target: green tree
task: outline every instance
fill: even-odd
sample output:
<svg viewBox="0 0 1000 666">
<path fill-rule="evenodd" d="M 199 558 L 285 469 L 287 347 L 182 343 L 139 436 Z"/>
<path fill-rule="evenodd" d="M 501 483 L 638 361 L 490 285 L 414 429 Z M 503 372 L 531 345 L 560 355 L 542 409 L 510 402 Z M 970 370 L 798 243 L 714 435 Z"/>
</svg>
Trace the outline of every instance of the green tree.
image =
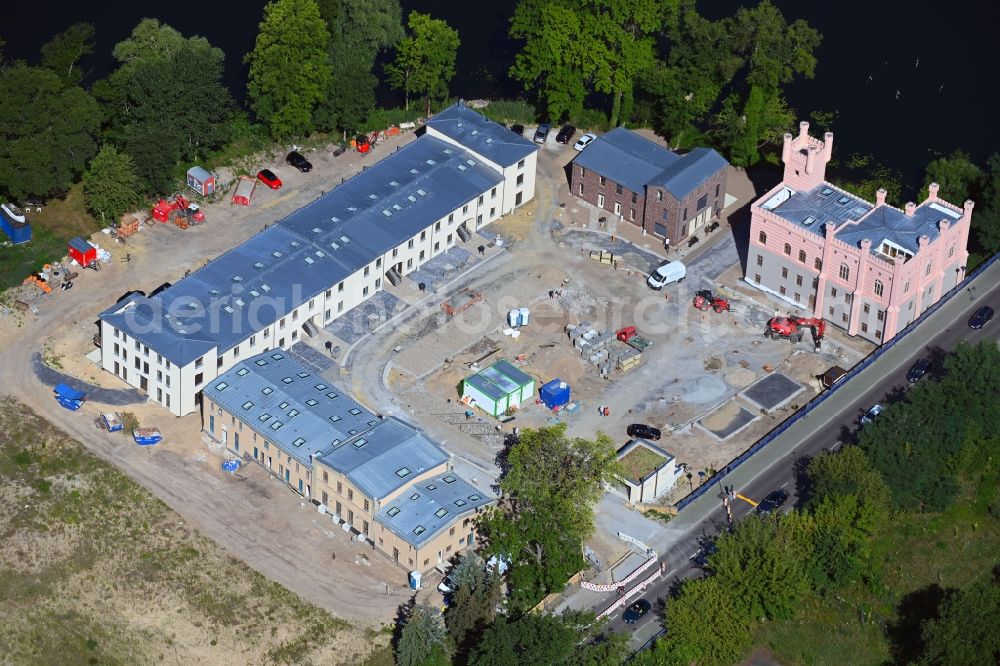
<svg viewBox="0 0 1000 666">
<path fill-rule="evenodd" d="M 902 205 L 901 199 L 903 188 L 903 175 L 876 161 L 869 155 L 853 154 L 837 169 L 838 173 L 830 178 L 834 184 L 869 202 L 875 202 L 878 189 L 885 189 L 887 193 L 886 200 L 890 205 Z"/>
<path fill-rule="evenodd" d="M 131 156 L 125 153 L 121 153 L 111 144 L 104 146 L 93 159 L 83 177 L 83 194 L 88 210 L 103 222 L 115 222 L 126 212 L 142 201 L 140 185 Z"/>
<path fill-rule="evenodd" d="M 31 195 L 44 196 L 65 191 L 84 169 L 88 161 L 96 152 L 95 136 L 100 125 L 100 110 L 93 98 L 76 85 L 66 86 L 53 71 L 40 67 L 30 67 L 19 61 L 0 70 L 0 115 L 4 120 L 0 129 L 0 192 L 16 199 Z"/>
<path fill-rule="evenodd" d="M 484 514 L 479 522 L 479 530 L 489 554 L 503 556 L 512 562 L 508 572 L 512 606 L 519 609 L 528 609 L 546 594 L 563 587 L 568 577 L 583 567 L 582 543 L 594 530 L 594 505 L 603 493 L 604 484 L 612 481 L 618 471 L 612 439 L 600 432 L 594 440 L 567 437 L 565 423 L 554 426 L 524 432 L 508 453 L 505 471 L 500 481 L 502 496 L 500 504 Z"/>
<path fill-rule="evenodd" d="M 397 666 L 449 666 L 450 656 L 446 630 L 440 614 L 428 605 L 422 603 L 413 605 L 408 612 L 396 645 L 395 656 Z"/>
<path fill-rule="evenodd" d="M 322 0 L 317 4 L 330 35 L 328 54 L 331 75 L 327 89 L 314 114 L 316 128 L 327 131 L 335 129 L 353 133 L 362 126 L 375 105 L 375 90 L 379 80 L 372 74 L 377 56 L 398 43 L 404 36 L 399 0 Z"/>
<path fill-rule="evenodd" d="M 1000 626 L 997 619 L 1000 615 L 1000 586 L 994 580 L 975 583 L 968 588 L 948 596 L 942 604 L 939 617 L 925 621 L 922 632 L 924 651 L 917 664 L 929 666 L 964 666 L 974 664 L 996 664 L 1000 658 Z"/>
<path fill-rule="evenodd" d="M 807 474 L 811 485 L 810 506 L 813 506 L 825 498 L 842 495 L 854 495 L 861 501 L 869 502 L 877 509 L 884 511 L 888 509 L 890 498 L 889 490 L 879 473 L 874 469 L 864 451 L 857 446 L 847 445 L 835 453 L 827 453 L 814 458 L 808 463 Z"/>
<path fill-rule="evenodd" d="M 666 607 L 666 617 L 667 635 L 657 643 L 653 651 L 654 664 L 689 664 L 696 663 L 700 666 L 729 666 L 740 661 L 750 644 L 753 621 L 740 601 L 726 583 L 716 576 L 684 582 L 677 598 L 670 601 Z"/>
<path fill-rule="evenodd" d="M 929 163 L 926 169 L 923 187 L 919 196 L 920 201 L 926 199 L 928 192 L 928 183 L 937 182 L 940 187 L 938 196 L 951 203 L 961 206 L 966 199 L 977 199 L 980 191 L 983 173 L 979 167 L 973 163 L 968 154 L 961 150 L 955 150 L 952 154 L 938 158 Z"/>
<path fill-rule="evenodd" d="M 973 214 L 972 223 L 972 231 L 977 246 L 985 255 L 989 256 L 1000 250 L 1000 153 L 994 153 L 989 159 L 982 180 L 982 191 Z"/>
<path fill-rule="evenodd" d="M 254 48 L 244 59 L 250 65 L 248 88 L 249 101 L 258 118 L 267 123 L 274 138 L 281 139 L 306 134 L 313 129 L 313 114 L 317 105 L 329 89 L 331 72 L 328 57 L 330 37 L 315 0 L 275 0 L 265 6 L 264 15 Z"/>
<path fill-rule="evenodd" d="M 445 99 L 448 94 L 448 85 L 455 73 L 455 62 L 460 40 L 457 32 L 443 20 L 413 11 L 408 18 L 409 35 L 403 38 L 397 46 L 394 62 L 385 68 L 391 86 L 404 92 L 405 108 L 409 108 L 410 93 L 424 96 L 426 113 L 430 115 L 431 101 Z"/>
<path fill-rule="evenodd" d="M 625 634 L 598 637 L 602 624 L 594 622 L 594 614 L 575 611 L 567 611 L 560 615 L 544 613 L 527 613 L 516 618 L 501 618 L 485 630 L 472 653 L 469 663 L 473 666 L 521 666 L 528 663 L 553 665 L 566 664 L 589 666 L 609 666 L 622 663 L 628 653 Z"/>
<path fill-rule="evenodd" d="M 120 65 L 108 78 L 95 84 L 94 91 L 104 108 L 107 139 L 132 157 L 145 192 L 152 194 L 174 189 L 173 170 L 178 162 L 195 160 L 228 140 L 233 106 L 232 97 L 222 84 L 224 53 L 201 37 L 186 38 L 174 29 L 153 19 L 143 19 L 128 38 L 115 46 L 114 55 Z"/>
<path fill-rule="evenodd" d="M 55 72 L 66 85 L 78 85 L 85 74 L 78 65 L 80 60 L 93 52 L 94 44 L 94 28 L 91 23 L 83 22 L 75 24 L 43 45 L 41 49 L 41 64 Z"/>
</svg>

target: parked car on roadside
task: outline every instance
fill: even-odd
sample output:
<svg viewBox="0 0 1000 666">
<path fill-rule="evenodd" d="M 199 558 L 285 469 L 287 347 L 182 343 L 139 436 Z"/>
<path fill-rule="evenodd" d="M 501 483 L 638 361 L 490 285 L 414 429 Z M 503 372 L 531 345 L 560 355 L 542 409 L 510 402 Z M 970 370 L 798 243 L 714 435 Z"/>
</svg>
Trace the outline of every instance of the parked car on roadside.
<svg viewBox="0 0 1000 666">
<path fill-rule="evenodd" d="M 970 318 L 968 324 L 970 328 L 978 330 L 983 328 L 992 318 L 994 314 L 993 308 L 986 306 L 981 306 Z"/>
<path fill-rule="evenodd" d="M 263 169 L 258 172 L 257 177 L 259 180 L 270 188 L 275 190 L 282 187 L 282 182 L 273 172 L 268 169 Z"/>
<path fill-rule="evenodd" d="M 648 286 L 657 291 L 667 284 L 683 281 L 686 275 L 686 266 L 681 262 L 676 260 L 666 262 L 650 274 L 647 280 Z"/>
<path fill-rule="evenodd" d="M 863 426 L 875 420 L 884 410 L 884 406 L 880 403 L 876 403 L 861 416 L 859 420 L 860 425 Z"/>
<path fill-rule="evenodd" d="M 581 151 L 589 145 L 593 141 L 596 139 L 596 135 L 592 133 L 586 133 L 581 136 L 573 146 L 575 151 Z"/>
<path fill-rule="evenodd" d="M 907 373 L 906 378 L 911 383 L 915 383 L 921 379 L 929 370 L 931 366 L 931 361 L 926 358 L 920 358 L 913 364 Z"/>
<path fill-rule="evenodd" d="M 777 489 L 768 494 L 758 505 L 756 508 L 757 513 L 762 516 L 766 516 L 776 511 L 786 502 L 789 497 L 789 493 L 783 489 Z"/>
<path fill-rule="evenodd" d="M 549 133 L 551 129 L 551 125 L 548 123 L 541 123 L 536 130 L 533 137 L 533 142 L 544 144 L 546 141 Z"/>
<path fill-rule="evenodd" d="M 576 127 L 567 124 L 560 129 L 556 137 L 556 142 L 563 144 L 568 144 L 576 132 Z"/>
<path fill-rule="evenodd" d="M 654 427 L 644 424 L 632 424 L 627 427 L 627 435 L 634 438 L 640 438 L 655 441 L 659 440 L 661 437 L 661 431 Z"/>
<path fill-rule="evenodd" d="M 640 599 L 629 606 L 628 606 L 623 615 L 623 621 L 627 624 L 634 624 L 642 617 L 649 613 L 652 609 L 650 602 L 644 599 Z"/>
<path fill-rule="evenodd" d="M 291 151 L 286 157 L 286 163 L 304 173 L 311 171 L 312 165 L 306 158 L 296 151 Z"/>
</svg>

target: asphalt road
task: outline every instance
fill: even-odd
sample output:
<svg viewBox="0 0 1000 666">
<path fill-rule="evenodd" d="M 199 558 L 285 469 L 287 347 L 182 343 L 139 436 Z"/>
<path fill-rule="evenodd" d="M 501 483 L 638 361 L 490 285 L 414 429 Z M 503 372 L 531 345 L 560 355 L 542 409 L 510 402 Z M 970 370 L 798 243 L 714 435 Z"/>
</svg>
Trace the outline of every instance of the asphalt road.
<svg viewBox="0 0 1000 666">
<path fill-rule="evenodd" d="M 791 496 L 781 509 L 786 512 L 796 505 L 800 492 L 801 475 L 796 473 L 808 459 L 827 450 L 835 450 L 841 442 L 850 440 L 862 413 L 877 402 L 885 402 L 889 396 L 902 394 L 910 385 L 905 376 L 912 364 L 920 357 L 939 359 L 963 340 L 974 344 L 984 339 L 995 340 L 1000 336 L 1000 317 L 996 317 L 982 330 L 969 329 L 967 322 L 972 313 L 984 304 L 1000 312 L 1000 261 L 974 280 L 975 292 L 965 291 L 951 299 L 901 342 L 841 388 L 830 399 L 799 422 L 805 432 L 793 432 L 795 425 L 719 484 L 735 485 L 737 492 L 758 501 L 775 489 L 784 488 Z M 686 508 L 670 524 L 678 529 L 671 544 L 660 552 L 660 559 L 667 561 L 667 575 L 629 603 L 641 598 L 649 600 L 654 609 L 634 625 L 625 625 L 620 611 L 612 618 L 610 629 L 617 632 L 634 632 L 633 648 L 639 648 L 658 632 L 663 604 L 671 590 L 683 580 L 704 573 L 690 558 L 728 526 L 720 492 L 709 492 Z M 734 519 L 739 521 L 755 511 L 748 503 L 736 499 L 732 507 Z M 781 440 L 787 437 L 791 441 L 782 451 Z M 614 597 L 607 597 L 602 607 L 610 605 Z"/>
</svg>

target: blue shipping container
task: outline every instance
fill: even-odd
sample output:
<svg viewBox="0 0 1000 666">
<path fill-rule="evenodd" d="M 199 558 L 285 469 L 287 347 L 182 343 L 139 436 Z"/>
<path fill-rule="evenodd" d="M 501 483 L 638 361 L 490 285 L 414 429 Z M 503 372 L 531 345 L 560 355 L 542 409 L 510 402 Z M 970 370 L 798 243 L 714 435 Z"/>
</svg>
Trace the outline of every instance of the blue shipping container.
<svg viewBox="0 0 1000 666">
<path fill-rule="evenodd" d="M 554 379 L 542 386 L 539 392 L 540 398 L 545 405 L 551 409 L 567 404 L 570 400 L 571 394 L 571 390 L 569 384 L 559 379 Z"/>
<path fill-rule="evenodd" d="M 30 241 L 32 237 L 32 232 L 30 224 L 26 221 L 23 213 L 16 207 L 11 204 L 2 204 L 0 207 L 0 227 L 9 239 L 15 244 L 22 244 Z"/>
</svg>

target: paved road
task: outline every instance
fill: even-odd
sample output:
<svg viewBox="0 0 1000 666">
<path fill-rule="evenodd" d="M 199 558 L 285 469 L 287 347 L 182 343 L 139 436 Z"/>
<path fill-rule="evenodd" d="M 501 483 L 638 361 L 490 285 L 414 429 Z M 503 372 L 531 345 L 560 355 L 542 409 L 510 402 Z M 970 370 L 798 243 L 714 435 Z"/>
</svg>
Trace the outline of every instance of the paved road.
<svg viewBox="0 0 1000 666">
<path fill-rule="evenodd" d="M 917 358 L 951 350 L 962 340 L 975 343 L 985 339 L 996 340 L 1000 332 L 1000 321 L 995 320 L 982 330 L 970 330 L 966 323 L 973 311 L 984 304 L 1000 311 L 1000 261 L 974 280 L 975 292 L 965 291 L 951 299 L 902 341 L 884 354 L 807 416 L 801 419 L 750 460 L 718 483 L 735 486 L 742 495 L 759 500 L 776 488 L 785 488 L 791 496 L 785 508 L 795 505 L 798 496 L 795 469 L 802 461 L 839 445 L 840 440 L 853 431 L 862 412 L 891 393 L 905 389 L 908 385 L 904 375 Z M 651 602 L 655 610 L 677 582 L 701 573 L 690 559 L 706 540 L 714 538 L 727 524 L 719 493 L 709 492 L 684 509 L 669 525 L 671 533 L 662 543 L 651 544 L 667 563 L 668 575 L 641 596 Z M 641 619 L 635 626 L 624 625 L 620 613 L 612 619 L 611 630 L 633 632 L 632 648 L 640 647 L 660 630 L 658 614 L 654 612 Z M 733 508 L 734 518 L 739 521 L 753 511 L 750 505 L 738 500 Z M 613 601 L 613 597 L 589 600 L 592 608 L 603 609 Z"/>
</svg>

